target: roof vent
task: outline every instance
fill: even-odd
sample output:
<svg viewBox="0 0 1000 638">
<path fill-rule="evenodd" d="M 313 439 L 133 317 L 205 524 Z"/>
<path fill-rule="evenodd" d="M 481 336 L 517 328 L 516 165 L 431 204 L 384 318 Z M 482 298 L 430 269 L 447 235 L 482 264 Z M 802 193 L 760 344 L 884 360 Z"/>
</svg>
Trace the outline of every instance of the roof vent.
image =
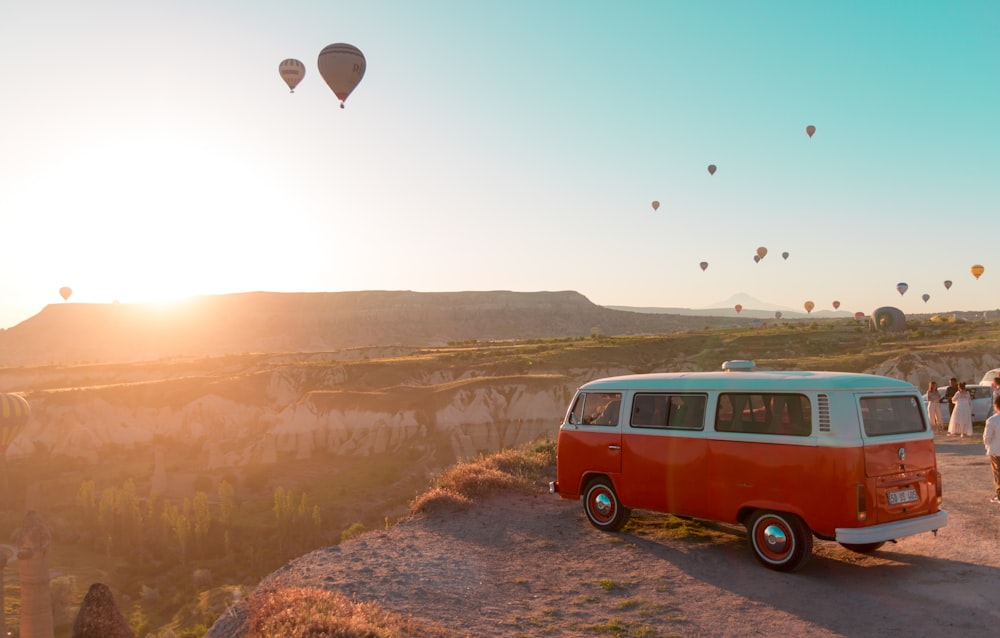
<svg viewBox="0 0 1000 638">
<path fill-rule="evenodd" d="M 731 360 L 723 363 L 722 366 L 722 370 L 727 372 L 742 371 L 752 371 L 755 367 L 754 361 L 750 360 Z"/>
</svg>

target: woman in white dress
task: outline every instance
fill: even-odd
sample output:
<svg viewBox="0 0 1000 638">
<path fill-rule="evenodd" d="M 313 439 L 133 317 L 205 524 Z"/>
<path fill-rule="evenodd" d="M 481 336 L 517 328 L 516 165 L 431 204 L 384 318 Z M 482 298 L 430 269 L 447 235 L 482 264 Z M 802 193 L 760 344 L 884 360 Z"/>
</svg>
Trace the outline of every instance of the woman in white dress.
<svg viewBox="0 0 1000 638">
<path fill-rule="evenodd" d="M 973 434 L 972 421 L 972 411 L 971 396 L 966 387 L 965 381 L 958 384 L 958 390 L 953 398 L 954 404 L 954 408 L 950 418 L 948 430 L 948 435 L 957 435 L 962 437 Z"/>
<path fill-rule="evenodd" d="M 944 429 L 943 422 L 941 416 L 941 395 L 936 381 L 930 381 L 928 390 L 925 396 L 927 410 L 929 421 L 934 432 L 940 431 Z"/>
</svg>

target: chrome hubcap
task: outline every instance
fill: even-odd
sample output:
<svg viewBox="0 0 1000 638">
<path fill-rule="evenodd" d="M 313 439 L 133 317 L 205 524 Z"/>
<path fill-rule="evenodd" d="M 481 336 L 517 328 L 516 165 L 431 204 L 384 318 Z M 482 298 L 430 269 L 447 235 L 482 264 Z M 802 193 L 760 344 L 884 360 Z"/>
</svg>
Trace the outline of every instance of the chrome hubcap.
<svg viewBox="0 0 1000 638">
<path fill-rule="evenodd" d="M 776 553 L 781 553 L 785 552 L 788 546 L 788 538 L 784 530 L 778 525 L 772 524 L 766 526 L 763 532 L 764 541 L 769 551 Z"/>
</svg>

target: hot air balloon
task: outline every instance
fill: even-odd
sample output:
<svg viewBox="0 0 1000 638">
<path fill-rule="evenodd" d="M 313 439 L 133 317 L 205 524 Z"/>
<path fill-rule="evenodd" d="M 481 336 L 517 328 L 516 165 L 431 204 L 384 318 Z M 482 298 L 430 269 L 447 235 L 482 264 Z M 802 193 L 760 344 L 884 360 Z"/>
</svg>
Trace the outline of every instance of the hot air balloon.
<svg viewBox="0 0 1000 638">
<path fill-rule="evenodd" d="M 709 165 L 708 165 L 707 169 L 710 174 L 710 175 L 714 175 L 717 169 L 716 165 L 712 164 L 711 164 Z"/>
<path fill-rule="evenodd" d="M 741 304 L 736 304 L 734 307 L 734 308 L 738 315 L 742 310 L 743 308 Z"/>
<path fill-rule="evenodd" d="M 763 247 L 758 247 L 756 250 L 756 254 L 762 259 L 766 256 L 767 252 L 767 248 Z"/>
<path fill-rule="evenodd" d="M 279 74 L 293 94 L 294 90 L 304 77 L 305 71 L 305 67 L 303 63 L 296 59 L 285 59 L 279 65 Z"/>
<path fill-rule="evenodd" d="M 704 261 L 701 261 L 699 265 L 702 271 L 705 271 L 709 265 L 708 262 Z"/>
<path fill-rule="evenodd" d="M 335 43 L 327 46 L 319 53 L 317 64 L 321 75 L 327 84 L 341 102 L 340 108 L 344 108 L 344 103 L 348 97 L 364 76 L 366 68 L 366 61 L 362 52 L 354 46 L 346 43 Z"/>
<path fill-rule="evenodd" d="M 984 266 L 977 264 L 971 267 L 970 270 L 971 274 L 978 280 L 984 271 Z"/>
<path fill-rule="evenodd" d="M 807 134 L 810 138 L 813 136 L 816 131 L 816 127 L 813 125 L 808 125 L 805 130 Z"/>
<path fill-rule="evenodd" d="M 761 259 L 761 257 L 760 256 L 755 254 L 753 257 L 755 263 L 759 263 Z"/>
<path fill-rule="evenodd" d="M 865 315 L 865 313 L 861 311 L 858 311 L 854 313 L 854 317 L 857 321 L 858 320 L 864 319 Z"/>
<path fill-rule="evenodd" d="M 946 280 L 943 282 L 945 288 L 949 290 L 952 285 L 952 281 L 950 280 Z"/>
<path fill-rule="evenodd" d="M 925 293 L 922 295 L 922 299 L 925 303 L 929 300 L 930 296 L 929 294 Z"/>
<path fill-rule="evenodd" d="M 838 309 L 839 309 L 840 305 L 841 305 L 839 301 L 836 300 L 832 302 L 832 305 L 835 310 Z"/>
<path fill-rule="evenodd" d="M 4 454 L 7 448 L 13 440 L 20 432 L 30 416 L 30 407 L 26 399 L 16 394 L 0 394 L 0 457 Z"/>
<path fill-rule="evenodd" d="M 901 282 L 897 284 L 896 288 L 900 295 L 903 295 L 908 289 L 908 284 L 904 283 L 905 282 Z"/>
<path fill-rule="evenodd" d="M 807 301 L 804 303 L 804 307 L 807 312 L 807 313 L 811 313 L 812 309 L 816 306 L 815 305 L 812 301 Z"/>
<path fill-rule="evenodd" d="M 789 252 L 786 251 L 782 253 L 782 258 L 785 260 L 787 260 L 789 256 Z"/>
<path fill-rule="evenodd" d="M 780 311 L 775 311 L 774 315 L 776 319 L 781 319 L 782 315 L 782 312 Z"/>
<path fill-rule="evenodd" d="M 68 300 L 68 299 L 72 294 L 72 289 L 68 287 L 63 287 L 59 289 L 59 293 L 64 300 Z"/>
<path fill-rule="evenodd" d="M 654 211 L 658 210 L 660 206 L 660 202 L 657 200 L 653 200 L 655 201 L 652 201 L 651 205 Z"/>
</svg>

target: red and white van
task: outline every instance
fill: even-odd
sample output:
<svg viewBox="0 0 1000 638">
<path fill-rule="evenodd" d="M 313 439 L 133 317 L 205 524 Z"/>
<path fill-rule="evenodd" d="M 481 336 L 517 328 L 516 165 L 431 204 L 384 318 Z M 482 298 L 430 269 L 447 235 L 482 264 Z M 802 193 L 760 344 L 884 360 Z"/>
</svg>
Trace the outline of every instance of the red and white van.
<svg viewBox="0 0 1000 638">
<path fill-rule="evenodd" d="M 665 512 L 685 517 L 746 525 L 752 552 L 763 565 L 779 571 L 794 571 L 812 555 L 813 535 L 862 553 L 873 552 L 889 540 L 936 530 L 947 524 L 947 512 L 939 508 L 942 496 L 941 477 L 937 469 L 933 431 L 928 427 L 922 395 L 912 384 L 888 377 L 840 372 L 758 371 L 751 361 L 725 362 L 720 372 L 643 374 L 609 378 L 588 382 L 578 390 L 561 425 L 557 445 L 557 480 L 550 484 L 550 491 L 568 499 L 581 499 L 589 521 L 600 530 L 617 531 L 625 525 L 633 508 Z"/>
</svg>

